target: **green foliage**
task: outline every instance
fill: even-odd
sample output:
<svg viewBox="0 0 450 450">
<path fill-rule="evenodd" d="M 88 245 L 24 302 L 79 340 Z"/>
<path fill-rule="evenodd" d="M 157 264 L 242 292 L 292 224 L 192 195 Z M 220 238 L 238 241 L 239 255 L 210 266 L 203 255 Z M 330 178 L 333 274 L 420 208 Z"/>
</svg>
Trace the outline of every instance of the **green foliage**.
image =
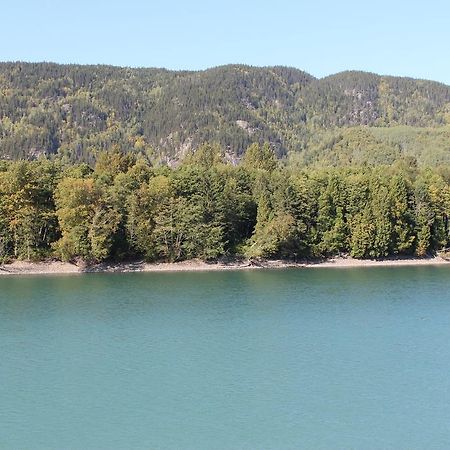
<svg viewBox="0 0 450 450">
<path fill-rule="evenodd" d="M 206 144 L 176 168 L 151 167 L 145 160 L 115 151 L 99 155 L 94 171 L 85 165 L 70 165 L 44 160 L 0 163 L 0 259 L 37 259 L 53 256 L 66 260 L 93 262 L 131 257 L 141 257 L 153 261 L 177 261 L 193 258 L 213 260 L 225 255 L 242 254 L 249 257 L 300 259 L 348 254 L 357 258 L 380 258 L 392 255 L 426 255 L 449 247 L 450 168 L 422 169 L 405 159 L 391 166 L 305 169 L 278 166 L 270 147 L 254 145 L 239 166 L 224 163 L 219 146 Z"/>
<path fill-rule="evenodd" d="M 58 165 L 43 161 L 31 163 L 24 161 L 18 161 L 4 166 L 0 173 L 0 259 L 5 260 L 9 257 L 29 259 L 42 257 L 49 253 L 51 244 L 58 236 L 58 232 L 55 211 L 55 207 L 52 196 L 59 173 Z"/>
<path fill-rule="evenodd" d="M 267 222 L 261 226 L 257 226 L 251 244 L 246 252 L 249 257 L 257 257 L 268 258 L 280 255 L 284 250 L 288 249 L 291 243 L 295 238 L 295 222 L 292 216 L 284 214 L 272 218 Z"/>
<path fill-rule="evenodd" d="M 56 211 L 62 235 L 60 239 L 53 244 L 56 254 L 64 260 L 79 258 L 89 261 L 102 261 L 109 256 L 117 227 L 120 221 L 120 213 L 113 209 L 104 192 L 100 187 L 96 185 L 93 179 L 63 178 L 56 188 L 55 193 Z"/>
<path fill-rule="evenodd" d="M 250 170 L 255 169 L 260 170 L 264 170 L 268 172 L 271 172 L 276 169 L 277 165 L 277 160 L 274 151 L 270 147 L 270 146 L 267 142 L 262 145 L 255 143 L 249 146 L 244 155 L 242 162 L 243 162 L 243 166 Z"/>
</svg>

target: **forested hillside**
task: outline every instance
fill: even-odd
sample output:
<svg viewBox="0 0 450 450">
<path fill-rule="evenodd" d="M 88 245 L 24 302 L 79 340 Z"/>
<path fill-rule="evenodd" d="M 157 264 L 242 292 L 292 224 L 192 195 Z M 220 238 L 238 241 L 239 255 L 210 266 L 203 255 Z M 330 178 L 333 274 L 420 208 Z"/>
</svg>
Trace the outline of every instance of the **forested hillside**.
<svg viewBox="0 0 450 450">
<path fill-rule="evenodd" d="M 297 69 L 281 67 L 260 68 L 236 65 L 225 66 L 197 72 L 177 72 L 160 69 L 136 69 L 101 66 L 60 65 L 48 63 L 0 63 L 0 157 L 4 159 L 35 159 L 42 155 L 59 155 L 63 160 L 93 163 L 100 151 L 115 150 L 140 154 L 153 163 L 177 164 L 186 153 L 205 142 L 217 142 L 225 150 L 227 159 L 236 162 L 251 143 L 269 142 L 277 156 L 298 164 L 338 166 L 389 163 L 405 157 L 412 157 L 421 165 L 434 166 L 450 162 L 450 87 L 436 82 L 384 76 L 360 72 L 345 72 L 318 80 Z"/>
</svg>

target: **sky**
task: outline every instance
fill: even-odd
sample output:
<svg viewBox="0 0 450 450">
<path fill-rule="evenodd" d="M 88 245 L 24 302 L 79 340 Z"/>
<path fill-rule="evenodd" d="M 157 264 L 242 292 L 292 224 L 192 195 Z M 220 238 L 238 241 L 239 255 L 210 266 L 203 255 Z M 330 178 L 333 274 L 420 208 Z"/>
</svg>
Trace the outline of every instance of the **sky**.
<svg viewBox="0 0 450 450">
<path fill-rule="evenodd" d="M 255 1 L 157 0 L 153 1 L 137 0 L 0 0 L 2 23 L 0 30 L 0 61 L 51 61 L 61 63 L 100 64 L 139 67 L 163 67 L 180 70 L 198 70 L 230 63 L 240 63 L 258 66 L 281 65 L 296 67 L 320 77 L 346 70 L 361 70 L 385 74 L 431 79 L 450 84 L 450 2 L 445 0 L 411 1 L 381 0 L 368 2 L 363 0 L 289 0 Z"/>
</svg>

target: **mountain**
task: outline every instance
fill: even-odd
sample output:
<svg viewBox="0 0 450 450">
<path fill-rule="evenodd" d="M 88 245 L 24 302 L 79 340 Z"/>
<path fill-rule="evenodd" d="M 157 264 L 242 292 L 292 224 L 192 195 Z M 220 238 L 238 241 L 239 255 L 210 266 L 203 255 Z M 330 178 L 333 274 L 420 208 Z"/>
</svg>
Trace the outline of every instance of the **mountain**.
<svg viewBox="0 0 450 450">
<path fill-rule="evenodd" d="M 241 65 L 228 65 L 197 72 L 103 66 L 60 65 L 51 63 L 0 63 L 0 157 L 4 159 L 36 158 L 42 155 L 57 155 L 73 161 L 83 160 L 92 162 L 100 150 L 111 148 L 142 153 L 154 161 L 173 163 L 206 140 L 220 143 L 231 158 L 239 157 L 252 142 L 269 141 L 279 156 L 303 164 L 345 165 L 390 162 L 404 156 L 412 156 L 421 164 L 434 165 L 450 162 L 450 87 L 437 82 L 379 75 L 362 72 L 345 72 L 319 79 L 297 69 L 284 67 L 253 67 Z"/>
</svg>

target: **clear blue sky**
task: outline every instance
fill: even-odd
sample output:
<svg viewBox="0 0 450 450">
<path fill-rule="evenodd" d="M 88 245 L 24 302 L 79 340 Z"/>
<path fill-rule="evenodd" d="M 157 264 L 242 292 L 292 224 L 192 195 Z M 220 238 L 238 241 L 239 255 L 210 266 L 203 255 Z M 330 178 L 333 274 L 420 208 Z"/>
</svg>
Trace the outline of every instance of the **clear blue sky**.
<svg viewBox="0 0 450 450">
<path fill-rule="evenodd" d="M 63 63 L 101 63 L 125 66 L 166 67 L 172 69 L 200 69 L 230 63 L 244 63 L 254 65 L 286 65 L 299 68 L 319 77 L 351 68 L 386 74 L 401 75 L 438 80 L 450 84 L 450 2 L 442 0 L 415 1 L 379 0 L 375 2 L 360 0 L 286 0 L 258 1 L 154 0 L 71 0 L 1 0 L 2 24 L 0 28 L 0 61 L 51 61 Z"/>
</svg>

